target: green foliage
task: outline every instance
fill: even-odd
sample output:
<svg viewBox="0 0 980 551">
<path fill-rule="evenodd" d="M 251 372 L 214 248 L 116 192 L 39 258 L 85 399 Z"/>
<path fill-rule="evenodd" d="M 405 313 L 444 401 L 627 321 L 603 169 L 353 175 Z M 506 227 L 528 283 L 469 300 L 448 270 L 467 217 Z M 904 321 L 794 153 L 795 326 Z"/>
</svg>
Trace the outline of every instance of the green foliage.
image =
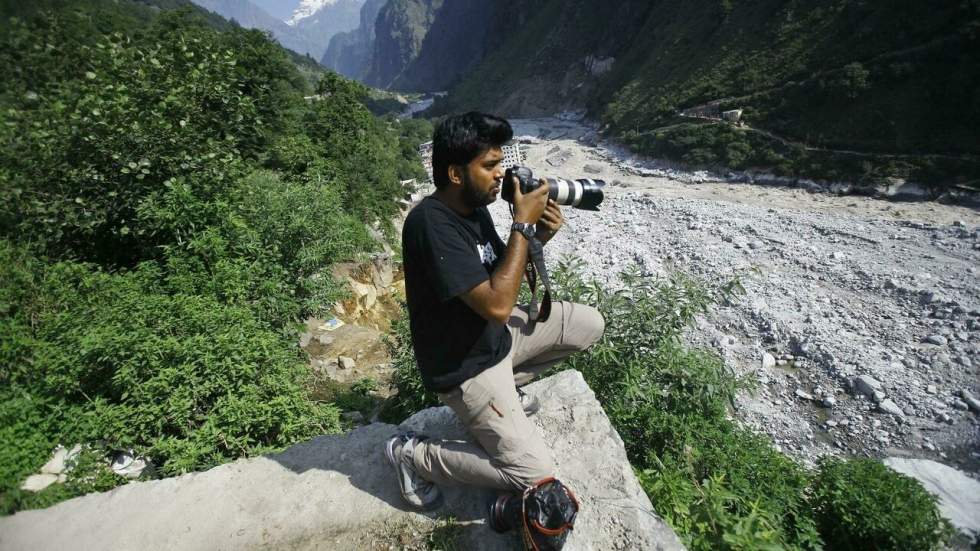
<svg viewBox="0 0 980 551">
<path fill-rule="evenodd" d="M 949 185 L 951 175 L 956 175 L 953 181 L 964 180 L 974 173 L 980 174 L 980 161 L 945 157 L 913 156 L 869 155 L 807 149 L 800 145 L 783 141 L 756 129 L 736 127 L 723 122 L 679 122 L 675 119 L 673 124 L 650 131 L 628 131 L 622 135 L 624 140 L 632 149 L 652 156 L 676 160 L 693 167 L 726 168 L 770 171 L 780 176 L 815 178 L 837 181 L 844 180 L 872 191 L 892 178 L 922 182 L 939 190 Z"/>
<path fill-rule="evenodd" d="M 728 419 L 727 408 L 743 383 L 727 372 L 719 358 L 709 353 L 684 349 L 680 342 L 681 331 L 712 304 L 729 299 L 741 289 L 737 279 L 713 288 L 677 272 L 662 281 L 639 276 L 634 270 L 623 273 L 622 288 L 614 289 L 580 279 L 581 267 L 575 260 L 562 262 L 555 271 L 556 288 L 564 299 L 596 304 L 607 320 L 604 338 L 584 354 L 571 357 L 565 364 L 582 372 L 626 444 L 628 454 L 656 508 L 683 535 L 690 549 L 818 548 L 820 539 L 806 512 L 803 490 L 808 480 L 804 470 L 775 450 L 765 439 L 738 428 Z"/>
<path fill-rule="evenodd" d="M 879 154 L 901 154 L 914 167 L 910 179 L 943 188 L 980 179 L 980 132 L 980 106 L 974 92 L 980 82 L 979 36 L 980 8 L 975 1 L 934 4 L 775 0 L 702 2 L 625 0 L 550 0 L 538 2 L 518 2 L 501 11 L 521 20 L 521 25 L 503 27 L 500 40 L 431 111 L 438 115 L 474 108 L 492 109 L 521 103 L 555 110 L 582 101 L 609 137 L 634 142 L 635 134 L 651 134 L 674 123 L 677 112 L 721 100 L 725 109 L 743 108 L 749 126 L 809 146 L 869 154 L 860 158 L 882 168 L 890 162 Z M 637 151 L 703 167 L 756 167 L 804 177 L 852 181 L 864 179 L 860 164 L 844 153 L 827 160 L 784 153 L 780 144 L 717 131 L 696 143 L 651 148 L 652 136 L 633 145 Z M 591 75 L 581 61 L 589 56 L 616 59 L 603 75 Z M 726 144 L 750 144 L 756 155 L 749 151 L 729 150 Z M 507 83 L 502 86 L 487 86 L 486 82 Z"/>
<path fill-rule="evenodd" d="M 5 365 L 1 376 L 6 385 L 3 426 L 28 433 L 31 453 L 58 443 L 103 442 L 107 449 L 134 449 L 151 457 L 165 476 L 205 468 L 236 457 L 256 455 L 338 428 L 336 408 L 308 400 L 307 373 L 296 348 L 246 307 L 223 303 L 213 296 L 170 293 L 162 270 L 153 263 L 141 263 L 135 270 L 109 275 L 92 265 L 64 262 L 48 266 L 30 260 L 16 269 L 33 271 L 33 282 L 18 302 L 9 305 L 10 326 L 19 331 L 10 340 L 17 362 Z M 46 460 L 47 451 L 26 462 L 22 454 L 4 458 L 5 490 Z M 3 242 L 3 266 L 20 254 Z M 23 425 L 33 422 L 39 425 L 32 431 Z"/>
<path fill-rule="evenodd" d="M 265 132 L 276 127 L 285 97 L 287 72 L 275 69 L 285 64 L 261 33 L 238 30 L 223 34 L 184 21 L 180 15 L 162 15 L 141 34 L 131 36 L 113 32 L 89 45 L 90 37 L 78 38 L 76 26 L 62 21 L 84 16 L 70 12 L 60 15 L 44 14 L 32 25 L 15 22 L 4 40 L 0 65 L 11 77 L 6 83 L 4 125 L 0 126 L 1 166 L 8 170 L 0 188 L 10 226 L 3 229 L 29 237 L 51 254 L 128 264 L 154 255 L 155 246 L 181 239 L 181 232 L 215 222 L 214 205 L 237 175 L 236 164 L 244 156 L 253 156 L 265 143 Z M 176 228 L 138 215 L 147 202 L 174 200 L 172 188 L 177 186 L 204 208 L 185 211 Z"/>
<path fill-rule="evenodd" d="M 374 119 L 362 103 L 364 88 L 328 73 L 319 84 L 316 102 L 302 99 L 312 90 L 281 49 L 261 33 L 226 25 L 221 33 L 190 9 L 156 13 L 125 0 L 87 0 L 69 3 L 47 1 L 16 11 L 23 18 L 0 21 L 0 65 L 7 76 L 0 88 L 0 276 L 0 498 L 2 513 L 50 504 L 84 492 L 105 490 L 124 481 L 99 469 L 35 495 L 18 490 L 19 484 L 45 462 L 56 444 L 92 443 L 91 465 L 102 465 L 107 451 L 131 448 L 156 463 L 159 475 L 168 476 L 274 450 L 315 435 L 339 430 L 338 408 L 313 396 L 314 386 L 297 344 L 296 320 L 323 312 L 345 292 L 329 274 L 333 263 L 352 260 L 376 247 L 364 224 L 386 224 L 402 191 L 397 176 L 419 164 L 413 147 L 421 126 Z M 371 389 L 366 381 L 335 400 L 367 400 Z M 167 10 L 179 0 L 153 0 Z"/>
<path fill-rule="evenodd" d="M 828 547 L 832 549 L 915 550 L 927 551 L 942 548 L 942 543 L 949 537 L 950 527 L 939 514 L 935 497 L 928 493 L 917 481 L 894 471 L 877 461 L 868 458 L 848 461 L 832 460 L 822 462 L 815 481 L 813 498 L 816 520 Z"/>
</svg>

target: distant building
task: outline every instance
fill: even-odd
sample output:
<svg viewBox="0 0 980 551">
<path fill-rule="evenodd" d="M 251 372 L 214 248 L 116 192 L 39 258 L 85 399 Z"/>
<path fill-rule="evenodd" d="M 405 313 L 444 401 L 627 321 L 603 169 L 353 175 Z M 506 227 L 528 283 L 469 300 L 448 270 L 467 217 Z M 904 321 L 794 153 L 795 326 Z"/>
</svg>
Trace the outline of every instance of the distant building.
<svg viewBox="0 0 980 551">
<path fill-rule="evenodd" d="M 432 149 L 433 143 L 430 141 L 419 145 L 418 150 L 422 163 L 427 173 L 429 183 L 433 183 L 432 170 Z"/>
<path fill-rule="evenodd" d="M 721 112 L 721 119 L 731 122 L 738 122 L 742 115 L 743 109 L 735 109 Z"/>
<path fill-rule="evenodd" d="M 504 157 L 502 164 L 505 169 L 518 165 L 522 165 L 526 159 L 526 154 L 523 150 L 520 143 L 515 142 L 514 144 L 502 146 L 502 150 Z"/>
</svg>

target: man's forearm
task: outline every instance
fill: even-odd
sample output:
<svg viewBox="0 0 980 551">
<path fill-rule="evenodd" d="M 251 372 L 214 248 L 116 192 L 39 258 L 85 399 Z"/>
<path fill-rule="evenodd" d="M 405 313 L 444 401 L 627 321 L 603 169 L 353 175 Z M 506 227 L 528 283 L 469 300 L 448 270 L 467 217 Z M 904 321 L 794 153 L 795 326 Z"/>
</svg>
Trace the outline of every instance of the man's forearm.
<svg viewBox="0 0 980 551">
<path fill-rule="evenodd" d="M 493 295 L 494 310 L 506 312 L 505 316 L 509 314 L 516 303 L 527 259 L 528 249 L 528 240 L 519 232 L 512 230 L 501 262 L 490 277 L 490 283 L 493 290 Z"/>
</svg>

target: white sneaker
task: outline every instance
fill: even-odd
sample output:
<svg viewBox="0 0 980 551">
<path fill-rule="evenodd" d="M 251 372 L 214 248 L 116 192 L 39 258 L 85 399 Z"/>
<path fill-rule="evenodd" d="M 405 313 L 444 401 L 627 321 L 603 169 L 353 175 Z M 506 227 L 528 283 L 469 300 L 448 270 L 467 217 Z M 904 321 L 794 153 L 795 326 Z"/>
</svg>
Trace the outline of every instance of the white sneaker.
<svg viewBox="0 0 980 551">
<path fill-rule="evenodd" d="M 386 457 L 394 469 L 399 483 L 401 494 L 407 503 L 416 509 L 429 510 L 436 508 L 441 505 L 442 499 L 441 493 L 435 484 L 421 477 L 414 466 L 413 455 L 415 445 L 427 438 L 423 436 L 417 436 L 412 432 L 396 435 L 387 441 L 385 449 Z"/>
</svg>

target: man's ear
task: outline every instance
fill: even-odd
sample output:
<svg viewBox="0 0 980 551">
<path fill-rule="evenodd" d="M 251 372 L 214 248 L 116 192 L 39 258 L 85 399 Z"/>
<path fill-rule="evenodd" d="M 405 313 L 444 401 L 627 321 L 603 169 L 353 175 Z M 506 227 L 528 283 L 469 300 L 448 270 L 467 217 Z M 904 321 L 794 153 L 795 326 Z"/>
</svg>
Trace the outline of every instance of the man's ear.
<svg viewBox="0 0 980 551">
<path fill-rule="evenodd" d="M 461 165 L 454 164 L 448 166 L 448 173 L 449 179 L 451 183 L 461 185 L 463 181 L 464 177 L 464 172 L 465 168 Z"/>
</svg>

